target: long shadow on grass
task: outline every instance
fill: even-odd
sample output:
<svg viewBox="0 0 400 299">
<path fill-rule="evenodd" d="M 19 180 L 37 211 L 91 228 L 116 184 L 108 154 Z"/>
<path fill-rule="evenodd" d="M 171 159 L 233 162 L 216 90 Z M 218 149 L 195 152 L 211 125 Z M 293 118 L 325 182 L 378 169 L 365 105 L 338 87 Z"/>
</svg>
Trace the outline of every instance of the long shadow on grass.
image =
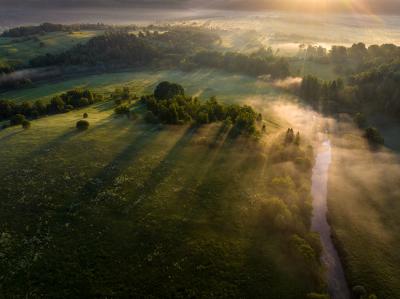
<svg viewBox="0 0 400 299">
<path fill-rule="evenodd" d="M 172 165 L 179 161 L 180 157 L 179 153 L 181 153 L 185 147 L 190 141 L 194 135 L 197 131 L 199 127 L 195 125 L 189 127 L 186 131 L 175 144 L 168 153 L 158 165 L 154 168 L 146 181 L 145 180 L 144 186 L 140 193 L 133 196 L 137 198 L 133 205 L 134 206 L 138 205 L 141 201 L 145 198 L 151 197 L 154 193 L 163 180 L 169 176 L 173 169 Z"/>
<path fill-rule="evenodd" d="M 131 141 L 131 143 L 121 152 L 105 167 L 93 178 L 88 182 L 84 185 L 80 193 L 85 197 L 93 199 L 97 197 L 100 193 L 107 189 L 113 183 L 115 178 L 119 176 L 135 159 L 142 151 L 147 143 L 155 137 L 159 132 L 156 127 L 148 131 L 144 132 Z"/>
</svg>

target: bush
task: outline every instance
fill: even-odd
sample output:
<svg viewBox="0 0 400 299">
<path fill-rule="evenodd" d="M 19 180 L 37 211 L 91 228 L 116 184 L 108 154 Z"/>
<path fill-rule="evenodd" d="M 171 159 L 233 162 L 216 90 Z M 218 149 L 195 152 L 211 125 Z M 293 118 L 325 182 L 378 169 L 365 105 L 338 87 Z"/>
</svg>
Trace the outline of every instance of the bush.
<svg viewBox="0 0 400 299">
<path fill-rule="evenodd" d="M 22 128 L 26 130 L 30 128 L 31 126 L 31 125 L 30 121 L 27 120 L 23 120 L 22 123 Z"/>
<path fill-rule="evenodd" d="M 367 291 L 366 291 L 365 287 L 361 286 L 362 285 L 357 285 L 352 288 L 352 292 L 355 298 L 360 299 L 367 295 Z"/>
<path fill-rule="evenodd" d="M 377 129 L 373 127 L 370 127 L 365 130 L 365 136 L 370 143 L 374 145 L 383 145 L 384 143 L 384 138 L 383 138 L 378 130 L 379 129 Z"/>
<path fill-rule="evenodd" d="M 353 118 L 354 121 L 359 128 L 365 128 L 367 124 L 367 121 L 365 115 L 361 113 L 357 113 Z"/>
<path fill-rule="evenodd" d="M 130 113 L 130 111 L 129 107 L 125 106 L 119 106 L 115 108 L 115 113 L 119 115 L 127 115 L 127 117 Z"/>
<path fill-rule="evenodd" d="M 84 113 L 83 116 L 84 119 L 88 118 L 88 113 Z"/>
<path fill-rule="evenodd" d="M 76 128 L 79 130 L 83 131 L 88 129 L 89 127 L 89 122 L 85 120 L 81 120 L 76 123 Z"/>
<path fill-rule="evenodd" d="M 10 125 L 14 126 L 15 125 L 19 125 L 23 123 L 23 121 L 25 121 L 26 120 L 24 115 L 20 114 L 15 114 L 17 115 L 13 115 L 10 120 Z"/>
</svg>

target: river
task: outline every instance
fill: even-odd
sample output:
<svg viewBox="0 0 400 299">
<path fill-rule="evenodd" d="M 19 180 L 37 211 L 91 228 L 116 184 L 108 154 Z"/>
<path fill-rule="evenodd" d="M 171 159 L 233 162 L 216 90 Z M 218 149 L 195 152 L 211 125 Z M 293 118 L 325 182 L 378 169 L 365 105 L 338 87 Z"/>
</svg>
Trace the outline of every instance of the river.
<svg viewBox="0 0 400 299">
<path fill-rule="evenodd" d="M 350 299 L 350 294 L 349 289 L 345 277 L 344 271 L 338 254 L 331 237 L 331 229 L 327 219 L 328 206 L 327 201 L 327 191 L 329 167 L 331 163 L 332 155 L 331 143 L 327 138 L 317 150 L 316 162 L 313 169 L 312 182 L 313 210 L 312 227 L 312 231 L 319 232 L 323 248 L 322 261 L 326 268 L 327 272 L 328 292 L 331 298 L 332 299 Z"/>
</svg>

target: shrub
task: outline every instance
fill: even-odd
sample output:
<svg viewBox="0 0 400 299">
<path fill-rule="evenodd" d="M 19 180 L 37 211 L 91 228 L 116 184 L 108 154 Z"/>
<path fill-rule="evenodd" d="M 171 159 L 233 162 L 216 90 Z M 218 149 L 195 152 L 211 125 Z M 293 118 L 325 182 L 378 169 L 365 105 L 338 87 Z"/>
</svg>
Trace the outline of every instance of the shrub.
<svg viewBox="0 0 400 299">
<path fill-rule="evenodd" d="M 76 124 L 76 128 L 79 130 L 83 131 L 88 129 L 89 127 L 89 122 L 85 120 L 79 120 Z"/>
<path fill-rule="evenodd" d="M 363 128 L 367 125 L 367 121 L 365 115 L 361 113 L 357 113 L 353 118 L 354 121 L 359 128 Z"/>
<path fill-rule="evenodd" d="M 126 115 L 128 116 L 130 112 L 130 111 L 129 107 L 125 106 L 119 106 L 115 108 L 115 113 L 119 115 Z"/>
<path fill-rule="evenodd" d="M 17 115 L 13 115 L 10 120 L 10 125 L 15 126 L 13 125 L 18 125 L 23 124 L 21 123 L 25 120 L 25 116 L 21 114 L 15 114 Z"/>
<path fill-rule="evenodd" d="M 31 125 L 30 121 L 27 120 L 23 120 L 22 123 L 22 128 L 26 130 L 30 128 L 31 126 Z"/>
<path fill-rule="evenodd" d="M 379 129 L 377 129 L 373 127 L 370 127 L 365 130 L 365 136 L 370 143 L 374 145 L 383 145 L 384 143 L 384 138 L 383 138 L 378 130 Z"/>
<path fill-rule="evenodd" d="M 365 287 L 361 286 L 362 285 L 357 285 L 352 288 L 352 292 L 355 298 L 360 299 L 367 295 L 367 291 L 366 291 Z"/>
<path fill-rule="evenodd" d="M 73 110 L 74 110 L 74 106 L 70 105 L 65 105 L 64 108 L 64 112 L 69 112 Z"/>
<path fill-rule="evenodd" d="M 83 116 L 84 119 L 88 118 L 88 113 L 84 113 Z"/>
</svg>

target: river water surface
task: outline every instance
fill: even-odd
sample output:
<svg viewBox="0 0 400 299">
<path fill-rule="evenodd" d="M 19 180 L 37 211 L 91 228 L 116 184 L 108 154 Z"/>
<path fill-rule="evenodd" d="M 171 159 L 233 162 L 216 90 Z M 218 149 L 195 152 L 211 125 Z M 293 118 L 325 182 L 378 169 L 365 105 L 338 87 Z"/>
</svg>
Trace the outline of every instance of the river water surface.
<svg viewBox="0 0 400 299">
<path fill-rule="evenodd" d="M 327 271 L 328 289 L 329 294 L 332 299 L 349 299 L 350 297 L 348 286 L 345 277 L 343 268 L 337 252 L 331 238 L 331 229 L 327 219 L 327 213 L 328 209 L 327 200 L 327 191 L 329 167 L 331 163 L 332 153 L 331 144 L 329 140 L 325 140 L 318 149 L 315 165 L 313 169 L 312 182 L 313 210 L 312 227 L 312 231 L 319 232 L 323 248 L 322 262 L 323 262 Z"/>
</svg>

